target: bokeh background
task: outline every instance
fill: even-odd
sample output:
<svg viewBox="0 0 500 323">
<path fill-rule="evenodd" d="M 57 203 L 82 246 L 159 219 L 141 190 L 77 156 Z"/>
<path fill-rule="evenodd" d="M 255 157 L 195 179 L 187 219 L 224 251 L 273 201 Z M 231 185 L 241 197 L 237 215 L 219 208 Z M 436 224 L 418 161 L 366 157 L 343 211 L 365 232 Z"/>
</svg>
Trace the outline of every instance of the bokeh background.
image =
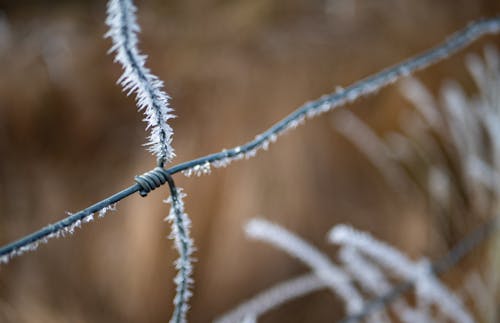
<svg viewBox="0 0 500 323">
<path fill-rule="evenodd" d="M 148 66 L 164 81 L 177 117 L 173 122 L 176 163 L 243 143 L 306 101 L 335 90 L 434 45 L 472 20 L 500 14 L 500 3 L 496 0 L 251 0 L 158 0 L 138 1 L 142 52 L 149 54 Z M 126 97 L 115 83 L 122 70 L 107 53 L 111 41 L 104 38 L 105 1 L 18 1 L 0 1 L 0 243 L 6 243 L 89 205 L 131 184 L 134 176 L 152 168 L 155 161 L 141 145 L 145 142 L 144 125 L 131 97 Z M 193 221 L 193 235 L 197 246 L 194 295 L 189 316 L 192 322 L 207 322 L 263 289 L 308 270 L 301 263 L 268 246 L 246 239 L 242 228 L 248 219 L 258 216 L 283 224 L 335 258 L 336 249 L 326 243 L 326 232 L 335 224 L 346 223 L 371 232 L 414 256 L 439 257 L 465 232 L 443 233 L 427 214 L 423 201 L 398 197 L 375 168 L 332 127 L 333 112 L 313 120 L 280 139 L 269 151 L 199 178 L 175 177 L 187 194 L 186 209 Z M 162 219 L 168 214 L 167 189 L 163 187 L 145 198 L 135 195 L 117 205 L 117 211 L 86 226 L 70 238 L 58 239 L 0 268 L 0 322 L 165 322 L 171 316 L 175 251 L 167 237 L 171 228 Z M 263 317 L 263 322 L 330 322 L 343 316 L 341 303 L 328 292 L 319 292 L 287 304 Z M 381 134 L 398 127 L 401 112 L 409 106 L 394 86 L 347 106 Z M 473 88 L 463 64 L 464 54 L 459 54 L 416 75 L 435 92 L 443 80 L 453 78 Z M 482 258 L 478 256 L 450 274 L 450 283 L 459 282 L 469 267 L 482 267 Z M 498 43 L 499 37 L 486 37 L 466 50 L 478 52 L 485 43 Z"/>
</svg>

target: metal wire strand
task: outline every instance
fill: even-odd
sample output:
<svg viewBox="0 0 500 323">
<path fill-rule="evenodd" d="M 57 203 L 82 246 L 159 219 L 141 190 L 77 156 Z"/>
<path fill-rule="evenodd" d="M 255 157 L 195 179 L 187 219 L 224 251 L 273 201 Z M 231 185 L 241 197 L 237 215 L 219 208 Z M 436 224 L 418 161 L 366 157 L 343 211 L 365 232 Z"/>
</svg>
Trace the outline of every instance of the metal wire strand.
<svg viewBox="0 0 500 323">
<path fill-rule="evenodd" d="M 478 37 L 488 34 L 495 34 L 500 32 L 500 17 L 481 20 L 472 23 L 453 35 L 439 45 L 392 67 L 383 70 L 367 78 L 363 79 L 340 91 L 324 96 L 317 100 L 307 103 L 300 107 L 264 132 L 255 139 L 235 148 L 212 154 L 176 165 L 164 171 L 170 175 L 189 169 L 240 155 L 254 150 L 260 147 L 288 129 L 294 124 L 308 116 L 314 116 L 333 108 L 355 100 L 360 96 L 375 92 L 383 87 L 391 84 L 399 78 L 427 67 L 447 57 L 475 41 Z M 135 184 L 89 207 L 53 224 L 47 226 L 31 234 L 0 248 L 0 260 L 4 257 L 19 255 L 15 252 L 34 242 L 49 237 L 63 228 L 69 227 L 76 222 L 91 214 L 99 211 L 137 192 L 143 196 L 153 189 L 163 184 L 163 172 L 152 170 L 153 173 L 145 177 L 137 176 Z M 324 106 L 329 108 L 323 110 Z"/>
<path fill-rule="evenodd" d="M 135 182 L 140 186 L 139 194 L 143 197 L 147 196 L 149 192 L 159 187 L 167 182 L 172 182 L 170 185 L 171 191 L 172 189 L 173 181 L 171 175 L 165 169 L 158 166 L 152 170 L 145 173 L 134 178 Z"/>
</svg>

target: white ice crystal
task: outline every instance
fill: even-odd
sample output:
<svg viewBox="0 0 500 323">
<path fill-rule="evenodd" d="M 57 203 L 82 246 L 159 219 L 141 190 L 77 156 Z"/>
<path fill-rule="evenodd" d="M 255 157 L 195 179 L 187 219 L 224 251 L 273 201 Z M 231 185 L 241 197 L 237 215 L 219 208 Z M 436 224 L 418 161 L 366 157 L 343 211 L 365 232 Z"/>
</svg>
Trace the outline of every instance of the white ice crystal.
<svg viewBox="0 0 500 323">
<path fill-rule="evenodd" d="M 198 177 L 203 175 L 207 175 L 211 173 L 211 165 L 208 161 L 201 165 L 196 165 L 193 167 L 182 171 L 183 175 L 187 176 L 185 177 L 190 177 L 194 175 Z"/>
<path fill-rule="evenodd" d="M 116 211 L 116 203 L 110 205 L 106 207 L 105 207 L 99 211 L 98 212 L 98 217 L 101 218 L 105 216 L 109 211 Z"/>
<path fill-rule="evenodd" d="M 152 153 L 163 163 L 169 162 L 175 155 L 171 145 L 173 132 L 167 121 L 175 116 L 170 113 L 173 111 L 169 104 L 170 97 L 163 91 L 163 82 L 154 75 L 145 67 L 146 55 L 141 54 L 138 49 L 138 41 L 137 34 L 140 30 L 135 13 L 137 9 L 131 0 L 109 0 L 106 23 L 110 28 L 106 36 L 112 39 L 113 45 L 110 51 L 116 53 L 115 60 L 121 64 L 124 71 L 118 82 L 127 94 L 135 93 L 138 110 L 144 110 L 147 127 L 151 131 L 147 145 Z"/>
</svg>

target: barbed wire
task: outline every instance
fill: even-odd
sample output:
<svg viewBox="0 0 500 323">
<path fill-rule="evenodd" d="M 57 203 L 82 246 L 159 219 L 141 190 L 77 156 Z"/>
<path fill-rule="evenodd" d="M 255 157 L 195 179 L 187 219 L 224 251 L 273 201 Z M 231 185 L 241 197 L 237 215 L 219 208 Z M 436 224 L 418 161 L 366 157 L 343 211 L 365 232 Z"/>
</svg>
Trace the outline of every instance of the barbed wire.
<svg viewBox="0 0 500 323">
<path fill-rule="evenodd" d="M 459 242 L 444 256 L 432 264 L 432 273 L 435 275 L 441 275 L 451 269 L 476 247 L 492 235 L 499 228 L 499 217 L 495 216 L 478 227 Z M 386 306 L 396 300 L 414 287 L 414 282 L 410 281 L 406 281 L 397 285 L 391 290 L 385 294 L 370 301 L 365 304 L 361 312 L 344 318 L 338 323 L 353 323 L 358 322 L 367 317 L 372 313 Z"/>
<path fill-rule="evenodd" d="M 136 178 L 135 184 L 93 205 L 45 227 L 33 233 L 0 248 L 0 263 L 6 263 L 12 258 L 34 250 L 42 243 L 47 243 L 49 239 L 71 232 L 92 217 L 94 213 L 108 209 L 121 200 L 137 192 L 144 196 L 150 191 L 164 184 L 158 177 L 162 173 L 172 175 L 181 172 L 188 176 L 194 173 L 198 175 L 210 172 L 210 167 L 224 167 L 229 165 L 232 161 L 251 158 L 260 150 L 267 150 L 269 144 L 275 142 L 279 136 L 303 123 L 307 119 L 318 116 L 346 103 L 352 102 L 362 96 L 373 93 L 393 83 L 400 78 L 427 67 L 453 54 L 470 44 L 481 36 L 488 34 L 496 34 L 500 32 L 500 17 L 476 21 L 452 35 L 439 45 L 420 54 L 359 81 L 344 89 L 338 88 L 336 92 L 323 96 L 317 100 L 306 103 L 259 135 L 252 140 L 240 146 L 178 164 L 168 169 L 158 167 Z M 140 180 L 149 176 L 150 180 L 146 184 Z"/>
</svg>

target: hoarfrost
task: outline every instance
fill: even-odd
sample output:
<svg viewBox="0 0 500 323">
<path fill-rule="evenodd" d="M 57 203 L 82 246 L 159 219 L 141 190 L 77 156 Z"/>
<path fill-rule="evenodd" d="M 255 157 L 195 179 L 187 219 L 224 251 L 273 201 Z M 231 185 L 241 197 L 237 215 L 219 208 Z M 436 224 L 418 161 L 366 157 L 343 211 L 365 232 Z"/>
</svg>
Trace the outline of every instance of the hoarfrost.
<svg viewBox="0 0 500 323">
<path fill-rule="evenodd" d="M 0 256 L 0 264 L 5 264 L 9 262 L 12 258 L 23 255 L 24 253 L 37 250 L 38 247 L 42 244 L 47 244 L 51 239 L 55 238 L 66 237 L 67 235 L 71 235 L 84 224 L 94 221 L 94 214 L 90 213 L 92 214 L 86 215 L 82 215 L 81 219 L 75 219 L 72 223 L 68 224 L 63 224 L 59 222 L 55 224 L 49 225 L 45 227 L 53 231 L 40 238 L 22 246 L 16 248 L 8 253 L 4 255 Z M 99 217 L 103 217 L 106 212 L 111 210 L 114 211 L 116 210 L 116 203 L 102 209 L 98 211 Z M 74 214 L 70 212 L 65 212 L 69 216 L 73 216 Z"/>
<path fill-rule="evenodd" d="M 257 295 L 241 304 L 234 309 L 215 319 L 213 323 L 225 323 L 244 322 L 250 318 L 256 320 L 260 316 L 269 311 L 289 301 L 318 290 L 323 289 L 328 287 L 323 280 L 313 273 L 300 276 L 278 284 L 266 290 L 261 292 Z"/>
<path fill-rule="evenodd" d="M 363 299 L 356 289 L 351 285 L 349 276 L 339 267 L 335 265 L 323 254 L 318 250 L 294 234 L 279 226 L 261 219 L 252 219 L 246 226 L 246 232 L 249 237 L 269 243 L 295 257 L 311 268 L 316 274 L 320 278 L 330 287 L 335 294 L 340 296 L 345 303 L 347 312 L 350 313 L 355 313 L 361 310 L 363 305 Z"/>
<path fill-rule="evenodd" d="M 381 265 L 391 271 L 395 274 L 414 283 L 416 287 L 417 298 L 425 303 L 435 303 L 441 312 L 457 322 L 466 323 L 472 323 L 473 320 L 471 316 L 465 309 L 460 299 L 445 287 L 435 276 L 432 270 L 431 264 L 425 259 L 415 262 L 408 259 L 403 253 L 391 246 L 374 238 L 367 233 L 355 230 L 354 228 L 344 225 L 337 225 L 329 232 L 329 240 L 334 243 L 344 246 L 348 246 L 354 248 L 360 252 L 369 256 Z"/>
<path fill-rule="evenodd" d="M 148 138 L 149 151 L 156 155 L 162 164 L 171 160 L 176 155 L 171 145 L 173 132 L 167 121 L 174 118 L 169 102 L 170 97 L 163 90 L 163 82 L 154 75 L 145 67 L 146 55 L 141 54 L 138 49 L 138 41 L 137 34 L 140 30 L 135 14 L 137 9 L 131 0 L 109 0 L 106 23 L 110 28 L 106 35 L 112 39 L 113 45 L 110 51 L 116 53 L 115 60 L 121 64 L 124 71 L 118 82 L 127 94 L 135 93 L 137 106 L 139 111 L 144 110 L 147 127 L 151 132 Z"/>
</svg>

